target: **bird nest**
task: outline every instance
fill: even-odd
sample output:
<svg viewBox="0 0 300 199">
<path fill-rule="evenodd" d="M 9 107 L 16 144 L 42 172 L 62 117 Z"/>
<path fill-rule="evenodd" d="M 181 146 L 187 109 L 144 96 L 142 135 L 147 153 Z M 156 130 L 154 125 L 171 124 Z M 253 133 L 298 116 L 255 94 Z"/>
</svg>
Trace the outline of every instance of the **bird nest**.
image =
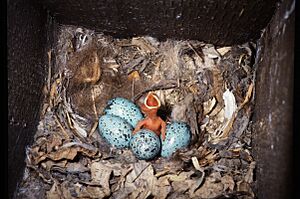
<svg viewBox="0 0 300 199">
<path fill-rule="evenodd" d="M 58 37 L 53 49 L 48 51 L 49 65 L 48 78 L 44 88 L 44 101 L 40 116 L 40 120 L 33 144 L 26 149 L 26 169 L 17 194 L 18 198 L 185 198 L 254 198 L 253 187 L 253 172 L 255 165 L 251 152 L 251 140 L 252 136 L 251 121 L 254 99 L 255 68 L 254 59 L 255 44 L 249 43 L 234 46 L 220 47 L 198 41 L 177 41 L 173 40 L 159 41 L 151 37 L 137 37 L 126 39 L 118 39 L 86 29 L 72 26 L 59 26 Z M 107 101 L 115 97 L 123 97 L 136 102 L 150 91 L 154 91 L 161 101 L 160 116 L 166 121 L 176 120 L 188 123 L 191 128 L 192 138 L 189 147 L 177 150 L 170 158 L 158 157 L 150 161 L 138 160 L 129 149 L 117 149 L 107 144 L 100 136 L 97 128 L 99 116 L 103 115 Z"/>
</svg>

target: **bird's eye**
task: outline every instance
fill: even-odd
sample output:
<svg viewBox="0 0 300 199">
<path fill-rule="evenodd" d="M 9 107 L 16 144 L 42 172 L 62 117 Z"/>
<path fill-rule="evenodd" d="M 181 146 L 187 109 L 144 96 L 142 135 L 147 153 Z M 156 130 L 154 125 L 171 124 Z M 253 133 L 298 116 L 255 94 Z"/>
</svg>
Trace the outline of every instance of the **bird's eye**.
<svg viewBox="0 0 300 199">
<path fill-rule="evenodd" d="M 80 34 L 79 39 L 82 40 L 83 40 L 83 36 L 84 35 Z"/>
</svg>

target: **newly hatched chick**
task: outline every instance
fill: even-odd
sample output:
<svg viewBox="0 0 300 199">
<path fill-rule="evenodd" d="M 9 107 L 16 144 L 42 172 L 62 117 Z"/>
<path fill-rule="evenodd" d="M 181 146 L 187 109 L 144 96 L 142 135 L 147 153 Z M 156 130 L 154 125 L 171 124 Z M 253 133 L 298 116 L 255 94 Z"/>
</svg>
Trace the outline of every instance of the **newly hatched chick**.
<svg viewBox="0 0 300 199">
<path fill-rule="evenodd" d="M 157 112 L 161 105 L 159 98 L 153 93 L 149 92 L 143 104 L 140 104 L 141 109 L 142 111 L 146 116 L 146 118 L 140 121 L 135 128 L 135 129 L 132 134 L 136 134 L 141 128 L 145 128 L 150 130 L 157 134 L 159 136 L 161 135 L 163 140 L 165 139 L 166 133 L 166 122 L 161 119 L 157 114 Z"/>
</svg>

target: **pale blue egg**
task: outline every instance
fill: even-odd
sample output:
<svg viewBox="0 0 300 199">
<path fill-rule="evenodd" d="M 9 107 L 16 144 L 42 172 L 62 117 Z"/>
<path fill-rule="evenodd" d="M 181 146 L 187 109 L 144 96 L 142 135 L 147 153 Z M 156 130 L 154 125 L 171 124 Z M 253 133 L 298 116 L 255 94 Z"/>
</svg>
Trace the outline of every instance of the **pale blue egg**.
<svg viewBox="0 0 300 199">
<path fill-rule="evenodd" d="M 133 132 L 133 127 L 125 120 L 117 116 L 111 115 L 104 115 L 99 118 L 99 124 L 98 126 L 100 135 L 110 144 L 116 147 L 117 148 L 129 148 L 131 138 L 132 130 Z"/>
<path fill-rule="evenodd" d="M 166 130 L 166 137 L 164 141 L 162 141 L 162 145 L 161 156 L 164 157 L 169 157 L 178 149 L 183 148 L 188 146 L 191 140 L 191 133 L 189 125 L 183 122 L 171 122 L 173 123 L 167 125 Z"/>
<path fill-rule="evenodd" d="M 105 114 L 109 114 L 118 116 L 124 119 L 125 120 L 134 127 L 136 126 L 139 121 L 143 119 L 143 115 L 140 110 L 139 107 L 129 100 L 124 98 L 117 97 L 108 101 L 107 105 L 104 111 Z"/>
<path fill-rule="evenodd" d="M 139 159 L 145 160 L 149 160 L 152 159 L 159 154 L 161 147 L 161 142 L 158 136 L 153 132 L 147 129 L 141 129 L 133 136 L 130 142 L 130 147 L 135 156 Z"/>
</svg>

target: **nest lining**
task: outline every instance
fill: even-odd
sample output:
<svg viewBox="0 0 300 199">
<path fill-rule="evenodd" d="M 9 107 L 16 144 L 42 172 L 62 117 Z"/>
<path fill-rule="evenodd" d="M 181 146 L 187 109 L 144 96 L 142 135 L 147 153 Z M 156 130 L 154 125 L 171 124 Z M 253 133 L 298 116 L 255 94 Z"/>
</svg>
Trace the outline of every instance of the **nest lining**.
<svg viewBox="0 0 300 199">
<path fill-rule="evenodd" d="M 70 26 L 60 26 L 58 39 L 54 49 L 49 50 L 49 77 L 44 89 L 45 98 L 38 128 L 32 145 L 27 148 L 26 169 L 17 194 L 19 198 L 220 198 L 224 197 L 241 198 L 255 198 L 252 189 L 254 184 L 253 173 L 255 162 L 251 154 L 251 117 L 254 99 L 253 90 L 255 82 L 255 73 L 254 56 L 255 44 L 249 43 L 238 46 L 218 47 L 198 41 L 183 41 L 169 40 L 161 42 L 151 37 L 137 37 L 126 39 L 116 39 L 87 29 Z M 191 126 L 192 142 L 188 148 L 178 150 L 169 159 L 158 157 L 151 161 L 137 160 L 129 149 L 120 150 L 109 146 L 99 135 L 97 127 L 98 117 L 102 115 L 107 101 L 115 97 L 123 97 L 136 102 L 141 101 L 149 91 L 155 92 L 160 98 L 162 105 L 159 114 L 167 122 L 175 120 L 187 122 Z"/>
</svg>

